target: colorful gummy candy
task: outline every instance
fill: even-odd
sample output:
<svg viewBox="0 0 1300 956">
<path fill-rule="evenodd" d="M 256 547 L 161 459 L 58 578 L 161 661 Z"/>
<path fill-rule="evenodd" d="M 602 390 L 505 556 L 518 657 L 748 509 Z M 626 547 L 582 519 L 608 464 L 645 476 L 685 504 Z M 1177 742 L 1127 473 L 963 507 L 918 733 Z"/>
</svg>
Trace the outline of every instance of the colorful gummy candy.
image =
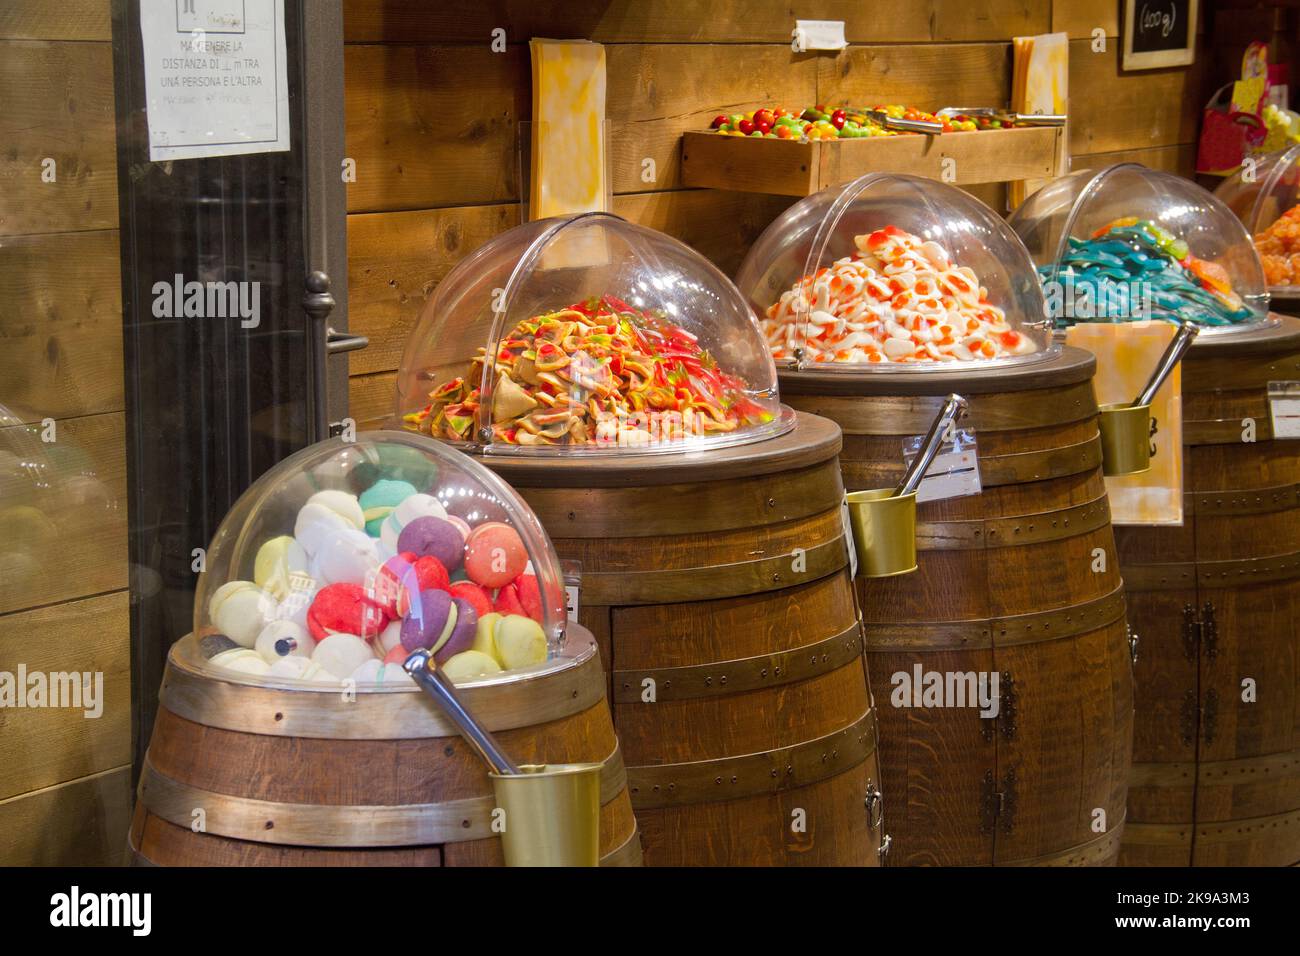
<svg viewBox="0 0 1300 956">
<path fill-rule="evenodd" d="M 988 301 L 986 292 L 972 269 L 954 264 L 944 247 L 891 225 L 854 239 L 857 251 L 810 276 L 802 277 L 770 307 L 761 323 L 770 349 L 777 362 L 795 359 L 800 348 L 805 361 L 817 363 L 904 363 L 969 361 L 1027 354 L 1038 350 L 1034 341 L 1010 326 L 1002 309 Z"/>
<path fill-rule="evenodd" d="M 614 446 L 659 444 L 730 432 L 771 421 L 774 415 L 747 397 L 747 383 L 724 371 L 691 333 L 655 314 L 639 310 L 614 297 L 606 296 L 521 321 L 500 341 L 494 363 L 496 375 L 492 400 L 492 440 L 509 444 Z M 431 405 L 404 417 L 406 425 L 443 439 L 473 440 L 481 401 L 479 384 L 485 359 L 482 349 L 465 376 L 448 381 L 430 393 Z"/>
<path fill-rule="evenodd" d="M 1300 285 L 1300 204 L 1287 211 L 1265 230 L 1254 237 L 1254 242 L 1262 262 L 1267 284 L 1271 286 L 1291 286 Z"/>
<path fill-rule="evenodd" d="M 1193 256 L 1186 243 L 1158 225 L 1135 217 L 1120 218 L 1095 231 L 1087 241 L 1070 237 L 1059 271 L 1050 265 L 1038 267 L 1042 281 L 1071 287 L 1071 295 L 1064 296 L 1048 288 L 1047 302 L 1058 327 L 1065 327 L 1082 318 L 1118 322 L 1152 318 L 1175 321 L 1183 318 L 1207 326 L 1235 325 L 1250 320 L 1254 315 L 1233 290 L 1227 271 L 1219 264 Z M 1067 314 L 1063 306 L 1076 301 L 1083 290 L 1096 305 L 1095 315 Z M 1101 303 L 1126 303 L 1118 309 L 1101 308 Z"/>
</svg>

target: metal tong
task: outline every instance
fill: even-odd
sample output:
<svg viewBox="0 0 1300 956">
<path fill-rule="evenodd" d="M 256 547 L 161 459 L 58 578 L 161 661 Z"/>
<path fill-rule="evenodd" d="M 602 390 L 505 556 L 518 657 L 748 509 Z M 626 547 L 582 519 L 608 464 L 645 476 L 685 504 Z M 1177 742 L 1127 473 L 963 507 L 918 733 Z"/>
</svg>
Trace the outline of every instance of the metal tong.
<svg viewBox="0 0 1300 956">
<path fill-rule="evenodd" d="M 894 490 L 891 497 L 897 497 L 913 493 L 917 490 L 939 450 L 950 425 L 965 416 L 969 410 L 969 403 L 960 395 L 953 393 L 948 396 L 939 414 L 932 423 L 915 458 L 901 481 Z"/>
<path fill-rule="evenodd" d="M 1179 323 L 1179 330 L 1166 348 L 1151 377 L 1132 404 L 1136 406 L 1149 405 L 1163 383 L 1185 354 L 1200 331 L 1199 327 L 1187 320 Z"/>
<path fill-rule="evenodd" d="M 984 116 L 1020 126 L 1063 127 L 1067 119 L 1066 114 L 1052 114 L 1022 113 L 988 107 L 946 107 L 938 111 L 935 115 L 949 117 L 961 114 L 972 116 Z"/>
<path fill-rule="evenodd" d="M 893 130 L 933 134 L 942 134 L 943 127 L 941 123 L 919 120 L 914 120 L 892 117 L 882 111 L 876 110 L 867 110 L 866 115 L 888 129 Z"/>
<path fill-rule="evenodd" d="M 439 706 L 456 725 L 460 732 L 494 773 L 501 775 L 520 775 L 520 769 L 505 753 L 492 735 L 465 706 L 454 686 L 442 671 L 433 666 L 429 650 L 421 649 L 413 652 L 402 665 L 416 682 Z"/>
</svg>

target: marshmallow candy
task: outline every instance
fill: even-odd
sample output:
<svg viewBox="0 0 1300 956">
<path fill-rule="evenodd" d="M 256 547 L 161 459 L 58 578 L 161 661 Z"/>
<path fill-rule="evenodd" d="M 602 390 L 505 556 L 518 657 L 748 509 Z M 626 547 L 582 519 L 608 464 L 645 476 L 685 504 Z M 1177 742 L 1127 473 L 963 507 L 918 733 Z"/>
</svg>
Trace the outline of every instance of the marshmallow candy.
<svg viewBox="0 0 1300 956">
<path fill-rule="evenodd" d="M 259 633 L 277 617 L 278 605 L 274 597 L 249 581 L 232 581 L 220 586 L 210 599 L 208 610 L 211 621 L 218 630 L 243 648 L 252 648 Z"/>
</svg>

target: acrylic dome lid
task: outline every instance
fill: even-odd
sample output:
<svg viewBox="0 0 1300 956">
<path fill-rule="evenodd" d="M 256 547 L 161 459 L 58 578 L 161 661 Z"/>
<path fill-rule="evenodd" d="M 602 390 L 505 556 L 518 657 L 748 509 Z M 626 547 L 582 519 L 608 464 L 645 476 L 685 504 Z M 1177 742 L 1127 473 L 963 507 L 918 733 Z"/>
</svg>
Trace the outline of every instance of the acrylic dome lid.
<svg viewBox="0 0 1300 956">
<path fill-rule="evenodd" d="M 1264 157 L 1252 165 L 1245 165 L 1235 174 L 1221 183 L 1214 193 L 1241 221 L 1259 253 L 1266 282 L 1271 292 L 1291 296 L 1300 295 L 1300 144 Z"/>
<path fill-rule="evenodd" d="M 774 367 L 752 315 L 730 280 L 699 254 L 671 237 L 604 212 L 527 223 L 501 234 L 459 263 L 442 281 L 421 314 L 403 356 L 397 382 L 397 412 L 405 427 L 492 453 L 596 455 L 675 451 L 740 444 L 777 435 L 793 426 L 793 415 L 780 407 Z"/>
<path fill-rule="evenodd" d="M 211 675 L 293 686 L 311 684 L 337 687 L 350 678 L 358 689 L 415 687 L 400 664 L 415 648 L 430 648 L 436 661 L 457 682 L 534 674 L 553 663 L 564 639 L 565 601 L 558 559 L 540 522 L 513 490 L 479 462 L 429 438 L 405 432 L 365 432 L 354 441 L 329 439 L 290 456 L 263 475 L 240 497 L 221 524 L 205 554 L 195 600 L 194 631 Z"/>
<path fill-rule="evenodd" d="M 1009 220 L 1037 263 L 1048 307 L 1059 329 L 1083 321 L 1118 323 L 1153 319 L 1166 321 L 1189 320 L 1203 326 L 1203 334 L 1220 333 L 1268 321 L 1268 296 L 1260 263 L 1245 228 L 1224 203 L 1190 180 L 1128 162 L 1097 170 L 1079 171 L 1049 183 L 1027 199 Z"/>
<path fill-rule="evenodd" d="M 756 241 L 738 273 L 737 284 L 759 318 L 768 345 L 778 366 L 850 372 L 951 370 L 957 362 L 977 369 L 1037 360 L 1054 351 L 1041 293 L 1027 251 L 1002 218 L 969 194 L 953 186 L 905 174 L 875 173 L 802 199 L 777 218 Z"/>
</svg>

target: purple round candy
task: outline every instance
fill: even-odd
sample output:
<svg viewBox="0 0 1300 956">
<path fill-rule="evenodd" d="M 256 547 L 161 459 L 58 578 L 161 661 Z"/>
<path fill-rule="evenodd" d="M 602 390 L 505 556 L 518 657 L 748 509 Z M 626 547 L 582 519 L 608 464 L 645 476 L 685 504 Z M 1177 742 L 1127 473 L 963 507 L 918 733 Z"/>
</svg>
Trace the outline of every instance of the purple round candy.
<svg viewBox="0 0 1300 956">
<path fill-rule="evenodd" d="M 419 556 L 432 556 L 438 559 L 450 574 L 463 564 L 464 540 L 459 529 L 449 521 L 433 516 L 421 516 L 410 521 L 398 535 L 397 552 L 412 552 Z"/>
<path fill-rule="evenodd" d="M 408 651 L 431 648 L 442 634 L 452 607 L 452 598 L 448 592 L 439 590 L 427 590 L 420 593 L 418 601 L 413 603 L 400 628 L 400 638 L 402 646 Z"/>
<path fill-rule="evenodd" d="M 471 604 L 463 598 L 458 597 L 453 599 L 457 612 L 456 622 L 448 639 L 434 655 L 435 662 L 442 664 L 455 655 L 472 647 L 475 638 L 478 618 L 477 613 Z"/>
</svg>

